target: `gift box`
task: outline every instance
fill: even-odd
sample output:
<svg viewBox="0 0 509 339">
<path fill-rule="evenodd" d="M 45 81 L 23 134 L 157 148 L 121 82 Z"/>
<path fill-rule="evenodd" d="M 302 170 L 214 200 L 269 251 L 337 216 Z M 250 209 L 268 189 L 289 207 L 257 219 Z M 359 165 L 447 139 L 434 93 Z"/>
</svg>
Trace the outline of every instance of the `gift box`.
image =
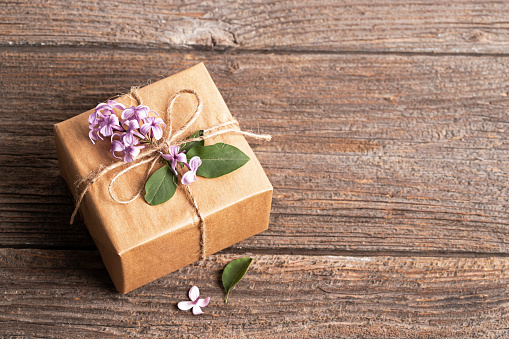
<svg viewBox="0 0 509 339">
<path fill-rule="evenodd" d="M 189 186 L 204 223 L 200 227 L 200 220 L 194 207 L 180 184 L 171 200 L 156 206 L 149 205 L 142 196 L 127 204 L 118 203 L 110 195 L 108 188 L 114 176 L 125 167 L 121 167 L 111 171 L 99 178 L 90 186 L 81 203 L 80 210 L 88 229 L 99 250 L 104 263 L 118 291 L 126 293 L 200 259 L 200 251 L 210 255 L 267 229 L 273 189 L 260 164 L 243 135 L 236 133 L 225 133 L 204 141 L 206 145 L 222 142 L 236 147 L 251 158 L 245 165 L 226 175 L 211 179 L 200 177 Z M 202 130 L 232 120 L 231 114 L 204 65 L 199 64 L 189 69 L 139 89 L 137 93 L 145 105 L 159 114 L 161 118 L 168 119 L 167 112 L 170 98 L 180 90 L 190 88 L 200 94 L 203 106 L 202 112 L 189 131 Z M 53 126 L 61 174 L 76 197 L 80 193 L 76 189 L 76 182 L 94 172 L 119 160 L 111 157 L 109 140 L 98 141 L 94 146 L 89 138 L 88 116 L 95 111 L 91 110 Z M 127 198 L 143 184 L 149 164 L 136 168 L 119 177 L 111 187 L 117 196 Z M 175 102 L 172 123 L 174 128 L 184 125 L 197 106 L 197 98 L 192 95 L 181 95 Z M 115 100 L 129 107 L 137 104 L 132 95 L 126 94 Z M 158 162 L 151 171 L 155 171 L 163 165 Z"/>
</svg>

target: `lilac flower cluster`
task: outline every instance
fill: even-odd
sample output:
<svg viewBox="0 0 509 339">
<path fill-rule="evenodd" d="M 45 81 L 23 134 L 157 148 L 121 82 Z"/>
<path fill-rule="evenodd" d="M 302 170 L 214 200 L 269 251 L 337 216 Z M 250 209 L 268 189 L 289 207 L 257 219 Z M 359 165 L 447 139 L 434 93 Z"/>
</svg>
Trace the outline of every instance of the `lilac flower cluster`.
<svg viewBox="0 0 509 339">
<path fill-rule="evenodd" d="M 157 113 L 144 105 L 134 106 L 127 108 L 122 104 L 114 100 L 108 100 L 107 103 L 102 103 L 96 106 L 95 111 L 89 117 L 89 138 L 94 145 L 96 140 L 104 140 L 104 137 L 111 137 L 111 146 L 110 151 L 114 158 L 123 159 L 115 153 L 121 153 L 123 157 L 124 162 L 128 163 L 134 161 L 144 147 L 148 144 L 152 144 L 163 137 L 163 128 L 167 127 L 162 119 L 158 117 L 149 117 L 149 112 Z M 180 152 L 179 146 L 171 146 L 169 150 L 170 154 L 160 154 L 168 163 L 177 176 L 176 167 L 178 162 L 185 164 L 189 170 L 183 175 L 181 180 L 182 184 L 187 185 L 196 181 L 196 171 L 201 164 L 201 159 L 198 157 L 193 157 L 187 164 L 187 159 L 184 152 Z M 116 115 L 114 109 L 121 110 L 121 121 Z"/>
</svg>

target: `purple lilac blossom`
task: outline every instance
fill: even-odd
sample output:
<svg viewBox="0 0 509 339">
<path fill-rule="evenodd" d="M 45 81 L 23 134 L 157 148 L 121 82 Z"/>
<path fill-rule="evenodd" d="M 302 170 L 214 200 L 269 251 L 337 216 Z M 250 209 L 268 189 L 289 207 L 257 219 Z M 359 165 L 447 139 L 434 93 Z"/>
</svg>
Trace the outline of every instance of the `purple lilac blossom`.
<svg viewBox="0 0 509 339">
<path fill-rule="evenodd" d="M 107 103 L 100 103 L 100 104 L 96 106 L 95 113 L 99 113 L 103 116 L 113 115 L 115 114 L 113 109 L 116 108 L 121 110 L 125 110 L 125 105 L 121 104 L 114 100 L 108 100 Z"/>
<path fill-rule="evenodd" d="M 124 133 L 120 134 L 116 133 L 111 137 L 111 148 L 110 150 L 113 156 L 118 159 L 122 159 L 116 156 L 114 152 L 121 152 L 124 157 L 124 162 L 128 163 L 129 162 L 133 161 L 140 152 L 141 149 L 146 146 L 135 146 L 140 142 L 131 134 Z M 116 134 L 120 136 L 120 140 L 112 140 Z"/>
<path fill-rule="evenodd" d="M 95 144 L 95 141 L 98 140 L 103 140 L 103 139 L 99 132 L 99 128 L 91 125 L 89 126 L 90 130 L 89 133 L 89 137 L 92 143 Z"/>
<path fill-rule="evenodd" d="M 100 121 L 104 116 L 104 115 L 97 111 L 93 112 L 95 113 L 90 114 L 88 121 L 90 125 L 95 125 L 99 123 Z"/>
<path fill-rule="evenodd" d="M 135 135 L 141 138 L 142 140 L 145 137 L 138 132 L 139 126 L 139 124 L 137 120 L 128 120 L 123 122 L 126 125 L 127 129 L 126 128 L 126 133 Z"/>
<path fill-rule="evenodd" d="M 170 146 L 169 149 L 169 154 L 165 154 L 161 153 L 161 156 L 170 163 L 172 169 L 177 176 L 176 167 L 178 162 L 185 163 L 187 163 L 187 159 L 185 154 L 183 153 L 185 152 L 180 152 L 180 150 L 179 146 Z"/>
<path fill-rule="evenodd" d="M 188 185 L 193 182 L 197 181 L 196 172 L 197 170 L 202 163 L 202 162 L 199 156 L 194 156 L 194 157 L 190 159 L 189 164 L 185 164 L 188 166 L 189 170 L 190 171 L 188 171 L 182 175 L 181 182 L 184 185 Z"/>
<path fill-rule="evenodd" d="M 140 124 L 141 124 L 143 119 L 147 118 L 150 111 L 149 107 L 142 105 L 140 105 L 136 107 L 134 106 L 129 107 L 131 108 L 126 108 L 122 113 L 121 118 L 125 120 L 135 120 Z"/>
<path fill-rule="evenodd" d="M 102 103 L 97 105 L 95 109 L 94 113 L 90 114 L 88 120 L 89 124 L 89 138 L 94 145 L 96 140 L 103 140 L 102 136 L 109 136 L 113 134 L 113 130 L 122 130 L 121 126 L 120 126 L 116 117 L 114 113 L 114 109 L 124 110 L 125 106 L 113 100 L 108 100 L 107 103 Z"/>
<path fill-rule="evenodd" d="M 99 123 L 100 129 L 101 134 L 106 137 L 111 135 L 113 134 L 113 130 L 118 130 L 122 131 L 124 129 L 119 125 L 119 120 L 117 116 L 113 114 L 114 115 L 109 115 L 104 117 Z"/>
<path fill-rule="evenodd" d="M 153 137 L 155 140 L 159 140 L 162 136 L 163 135 L 163 131 L 161 127 L 158 125 L 164 125 L 162 126 L 166 127 L 166 125 L 161 118 L 150 117 L 146 117 L 148 118 L 144 119 L 145 123 L 141 126 L 140 131 L 142 135 Z"/>
</svg>

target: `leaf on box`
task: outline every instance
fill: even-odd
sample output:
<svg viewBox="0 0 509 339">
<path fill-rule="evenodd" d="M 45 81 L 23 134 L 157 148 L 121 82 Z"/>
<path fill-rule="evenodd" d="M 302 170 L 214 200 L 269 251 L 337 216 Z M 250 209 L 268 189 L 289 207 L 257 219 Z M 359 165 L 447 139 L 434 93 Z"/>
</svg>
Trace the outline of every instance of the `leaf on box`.
<svg viewBox="0 0 509 339">
<path fill-rule="evenodd" d="M 146 190 L 145 198 L 146 202 L 151 205 L 158 205 L 163 203 L 169 200 L 175 193 L 177 187 L 175 174 L 170 167 L 166 165 L 155 172 L 151 176 L 147 181 L 145 185 L 145 192 Z"/>
<path fill-rule="evenodd" d="M 227 303 L 230 291 L 243 277 L 247 271 L 253 260 L 254 259 L 247 257 L 243 257 L 245 258 L 240 258 L 233 261 L 228 264 L 225 268 L 222 275 L 222 282 L 224 287 L 227 292 L 225 303 Z"/>
<path fill-rule="evenodd" d="M 199 140 L 201 141 L 194 141 L 188 142 L 184 144 L 180 145 L 180 151 L 188 152 L 189 150 L 195 146 L 204 146 L 204 140 Z M 203 130 L 198 130 L 187 138 L 187 139 L 191 139 L 203 136 Z"/>
<path fill-rule="evenodd" d="M 232 172 L 246 164 L 251 159 L 239 149 L 234 146 L 222 143 L 217 143 L 209 146 L 195 146 L 189 150 L 186 154 L 188 162 L 193 156 L 199 156 L 203 162 L 197 171 L 197 175 L 207 178 L 216 178 Z"/>
</svg>

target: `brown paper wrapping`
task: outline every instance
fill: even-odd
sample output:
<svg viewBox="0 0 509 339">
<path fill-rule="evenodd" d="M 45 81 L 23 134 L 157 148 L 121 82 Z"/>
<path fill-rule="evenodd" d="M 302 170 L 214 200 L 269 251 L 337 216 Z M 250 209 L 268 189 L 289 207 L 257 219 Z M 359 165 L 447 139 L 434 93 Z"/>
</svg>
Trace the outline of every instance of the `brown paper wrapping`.
<svg viewBox="0 0 509 339">
<path fill-rule="evenodd" d="M 179 187 L 173 197 L 166 203 L 156 206 L 149 206 L 141 196 L 130 204 L 118 204 L 108 194 L 108 186 L 117 171 L 115 170 L 98 179 L 92 186 L 83 200 L 80 209 L 87 227 L 99 250 L 105 265 L 118 291 L 126 293 L 200 259 L 200 239 L 199 220 L 183 189 Z M 201 177 L 189 186 L 205 221 L 206 242 L 205 246 L 206 256 L 214 253 L 267 229 L 269 221 L 272 192 L 272 187 L 255 155 L 242 135 L 230 133 L 205 140 L 206 145 L 222 142 L 236 146 L 251 158 L 245 166 L 220 178 L 208 179 Z M 179 90 L 188 88 L 196 90 L 201 96 L 204 105 L 202 114 L 189 130 L 189 134 L 231 120 L 232 116 L 203 63 L 191 68 L 142 88 L 138 92 L 144 104 L 157 112 L 165 121 L 169 98 Z M 75 195 L 75 182 L 93 171 L 97 171 L 100 165 L 108 165 L 116 161 L 109 153 L 109 140 L 99 141 L 93 146 L 88 137 L 88 117 L 93 109 L 54 126 L 58 157 L 61 174 Z M 140 166 L 117 180 L 114 186 L 115 191 L 120 198 L 128 199 L 143 181 L 146 167 Z M 173 116 L 174 127 L 181 126 L 188 120 L 197 104 L 195 96 L 185 94 L 178 98 Z M 129 107 L 136 104 L 133 99 L 126 95 L 116 100 Z M 153 171 L 163 165 L 157 164 Z"/>
</svg>

